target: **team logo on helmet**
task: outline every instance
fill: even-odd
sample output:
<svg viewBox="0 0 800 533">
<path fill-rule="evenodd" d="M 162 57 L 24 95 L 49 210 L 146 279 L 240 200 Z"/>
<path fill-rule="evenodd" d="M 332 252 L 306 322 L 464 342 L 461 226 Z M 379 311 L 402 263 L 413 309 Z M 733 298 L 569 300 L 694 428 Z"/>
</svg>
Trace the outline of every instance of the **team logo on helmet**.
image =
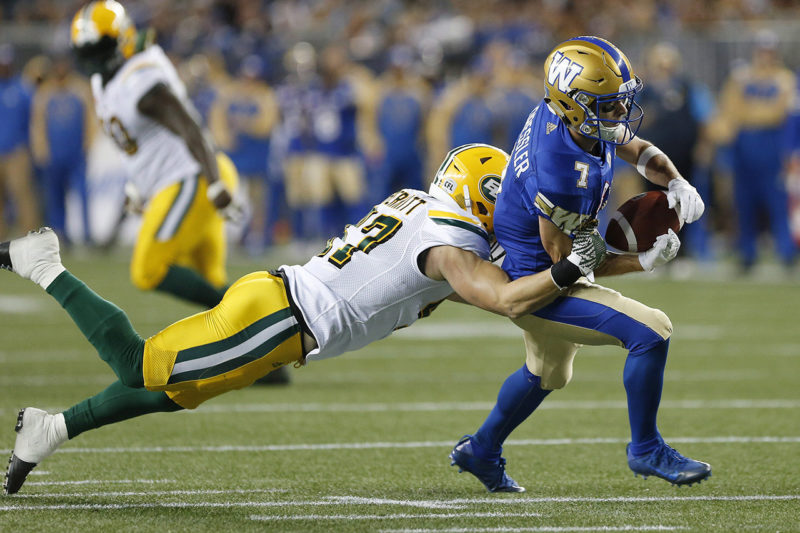
<svg viewBox="0 0 800 533">
<path fill-rule="evenodd" d="M 497 195 L 499 192 L 501 184 L 501 178 L 496 175 L 487 175 L 482 178 L 479 185 L 479 189 L 482 195 L 485 199 L 493 204 L 496 204 Z"/>
<path fill-rule="evenodd" d="M 552 111 L 561 117 L 565 123 L 585 136 L 618 145 L 627 144 L 635 137 L 644 113 L 635 98 L 642 86 L 641 81 L 635 74 L 628 58 L 615 46 L 606 40 L 591 36 L 582 36 L 565 41 L 554 48 L 545 62 L 545 101 Z M 626 108 L 624 113 L 609 112 L 611 108 L 619 110 Z"/>
<path fill-rule="evenodd" d="M 548 72 L 548 83 L 551 85 L 557 85 L 559 91 L 565 93 L 569 92 L 573 81 L 583 70 L 583 66 L 572 61 L 559 51 L 554 56 L 550 64 Z"/>
</svg>

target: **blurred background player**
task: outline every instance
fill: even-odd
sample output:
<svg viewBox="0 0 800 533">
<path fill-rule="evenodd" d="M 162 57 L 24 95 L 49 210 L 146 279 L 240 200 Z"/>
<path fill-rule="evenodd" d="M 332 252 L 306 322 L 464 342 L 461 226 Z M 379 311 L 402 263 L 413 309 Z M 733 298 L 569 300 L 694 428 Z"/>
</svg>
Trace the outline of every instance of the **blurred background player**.
<svg viewBox="0 0 800 533">
<path fill-rule="evenodd" d="M 512 280 L 544 270 L 563 259 L 572 249 L 571 235 L 596 218 L 607 202 L 617 156 L 635 166 L 646 179 L 667 189 L 670 206 L 678 208 L 682 221 L 692 223 L 702 215 L 705 206 L 696 191 L 678 172 L 668 157 L 656 147 L 636 136 L 644 112 L 635 99 L 642 85 L 627 57 L 613 44 L 597 37 L 585 36 L 567 40 L 555 47 L 544 62 L 545 98 L 528 116 L 506 167 L 494 214 L 495 235 L 506 253 L 502 266 Z M 656 424 L 672 325 L 665 313 L 582 278 L 545 306 L 513 321 L 523 330 L 527 355 L 526 364 L 507 378 L 500 390 L 495 407 L 475 434 L 462 437 L 451 453 L 452 464 L 475 475 L 490 492 L 520 492 L 525 490 L 506 474 L 502 446 L 509 434 L 532 414 L 551 391 L 565 387 L 571 379 L 573 360 L 581 345 L 612 345 L 628 349 L 623 378 L 627 395 L 631 440 L 626 449 L 628 465 L 635 474 L 658 476 L 674 484 L 692 484 L 711 476 L 710 465 L 683 456 L 663 441 Z M 645 253 L 624 255 L 610 254 L 596 272 L 599 276 L 651 270 L 675 258 L 681 242 L 671 229 Z"/>
<path fill-rule="evenodd" d="M 682 73 L 680 51 L 670 42 L 660 42 L 648 49 L 646 56 L 646 80 L 639 98 L 642 107 L 646 109 L 639 135 L 660 148 L 671 160 L 680 174 L 696 188 L 706 204 L 709 204 L 711 189 L 711 167 L 713 156 L 713 148 L 708 133 L 708 124 L 715 110 L 713 98 L 707 87 L 690 79 Z M 701 260 L 712 260 L 712 244 L 709 234 L 708 217 L 703 217 L 695 223 L 685 226 L 682 232 L 683 249 L 689 251 L 691 256 Z M 658 186 L 648 185 L 651 190 Z"/>
<path fill-rule="evenodd" d="M 496 145 L 506 150 L 511 151 L 519 133 L 522 130 L 529 112 L 542 100 L 542 79 L 530 68 L 531 58 L 523 52 L 502 41 L 496 41 L 488 45 L 487 54 L 494 65 L 492 81 L 494 88 L 492 92 L 491 104 L 497 125 L 496 138 Z"/>
<path fill-rule="evenodd" d="M 490 106 L 491 100 L 492 63 L 486 56 L 479 56 L 461 78 L 456 78 L 446 84 L 434 103 L 427 127 L 427 136 L 430 154 L 440 153 L 450 147 L 464 144 L 469 142 L 492 143 L 494 138 L 495 117 Z M 435 162 L 429 159 L 429 167 L 434 168 Z"/>
<path fill-rule="evenodd" d="M 55 60 L 51 72 L 36 90 L 33 100 L 31 123 L 31 149 L 36 166 L 41 169 L 44 200 L 45 223 L 55 230 L 62 242 L 67 242 L 66 213 L 67 195 L 70 190 L 76 194 L 80 202 L 82 242 L 88 242 L 89 222 L 89 209 L 86 179 L 86 157 L 97 128 L 97 124 L 93 109 L 91 90 L 85 79 L 73 71 L 70 57 L 60 54 Z"/>
<path fill-rule="evenodd" d="M 8 207 L 13 215 L 13 226 L 22 229 L 33 229 L 39 225 L 39 208 L 36 200 L 33 174 L 29 152 L 29 130 L 32 89 L 15 71 L 15 57 L 14 48 L 8 44 L 0 44 L 0 125 L 0 202 L 0 238 L 5 236 L 10 219 Z"/>
<path fill-rule="evenodd" d="M 757 239 L 762 219 L 767 219 L 778 257 L 787 268 L 795 262 L 796 248 L 789 229 L 788 200 L 784 179 L 784 172 L 790 148 L 787 144 L 787 128 L 796 95 L 796 77 L 782 63 L 778 50 L 778 39 L 774 33 L 763 31 L 757 35 L 750 62 L 735 69 L 725 83 L 721 95 L 718 123 L 714 126 L 720 143 L 730 142 L 730 155 L 732 163 L 735 208 L 738 231 L 738 248 L 742 270 L 751 271 L 757 260 Z"/>
<path fill-rule="evenodd" d="M 90 3 L 75 14 L 71 28 L 72 47 L 83 69 L 90 74 L 97 115 L 105 131 L 127 155 L 129 204 L 142 211 L 142 220 L 131 263 L 131 280 L 139 289 L 163 291 L 210 308 L 220 302 L 226 286 L 224 220 L 219 210 L 236 208 L 231 195 L 236 185 L 236 170 L 227 158 L 215 156 L 200 127 L 183 85 L 171 63 L 158 45 L 148 45 L 145 34 L 138 35 L 121 4 L 110 0 Z"/>
<path fill-rule="evenodd" d="M 209 126 L 216 142 L 230 157 L 243 181 L 252 209 L 251 219 L 244 238 L 248 248 L 258 251 L 263 249 L 269 239 L 271 229 L 270 218 L 267 208 L 273 195 L 269 188 L 268 161 L 270 154 L 270 138 L 279 115 L 277 100 L 272 89 L 263 79 L 264 69 L 263 61 L 259 56 L 251 55 L 244 58 L 239 68 L 239 75 L 222 85 L 211 107 Z"/>
<path fill-rule="evenodd" d="M 286 75 L 276 89 L 276 93 L 280 111 L 280 121 L 275 131 L 271 144 L 270 166 L 274 169 L 274 173 L 282 176 L 285 203 L 289 210 L 289 227 L 295 243 L 306 243 L 318 236 L 320 223 L 316 212 L 312 209 L 311 196 L 307 182 L 307 162 L 312 151 L 314 142 L 311 130 L 312 126 L 309 98 L 310 89 L 317 81 L 317 56 L 315 48 L 308 42 L 303 41 L 293 45 L 286 53 L 283 59 Z M 317 242 L 310 245 L 317 246 Z"/>
<path fill-rule="evenodd" d="M 320 221 L 317 238 L 333 233 L 343 226 L 346 220 L 363 215 L 368 190 L 363 155 L 360 142 L 366 135 L 361 130 L 369 122 L 364 115 L 370 113 L 365 96 L 370 93 L 360 83 L 367 83 L 353 67 L 345 49 L 337 45 L 330 45 L 320 53 L 319 76 L 318 82 L 312 85 L 308 93 L 308 101 L 313 142 L 312 152 L 304 165 L 303 173 L 310 209 L 317 211 Z"/>
<path fill-rule="evenodd" d="M 414 70 L 414 52 L 410 47 L 397 45 L 389 51 L 389 65 L 384 74 L 378 79 L 379 94 L 376 112 L 377 129 L 381 143 L 380 151 L 382 163 L 376 180 L 380 186 L 381 196 L 386 196 L 390 191 L 405 187 L 423 189 L 423 166 L 425 159 L 423 148 L 425 120 L 430 108 L 431 91 L 428 85 Z"/>
</svg>

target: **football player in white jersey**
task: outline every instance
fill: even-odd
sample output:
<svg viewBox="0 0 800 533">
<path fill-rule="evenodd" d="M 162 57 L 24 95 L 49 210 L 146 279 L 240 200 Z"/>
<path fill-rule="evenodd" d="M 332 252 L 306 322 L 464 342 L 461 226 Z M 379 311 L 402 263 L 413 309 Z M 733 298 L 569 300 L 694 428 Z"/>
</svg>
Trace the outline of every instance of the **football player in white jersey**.
<svg viewBox="0 0 800 533">
<path fill-rule="evenodd" d="M 605 255 L 605 244 L 595 229 L 579 231 L 571 254 L 545 271 L 510 282 L 503 270 L 488 261 L 493 233 L 494 202 L 509 155 L 488 145 L 469 145 L 453 150 L 438 171 L 429 192 L 403 188 L 373 208 L 360 222 L 347 226 L 343 236 L 329 240 L 326 249 L 302 266 L 283 266 L 272 272 L 253 272 L 233 283 L 218 306 L 180 321 L 145 340 L 136 333 L 124 312 L 92 291 L 61 265 L 57 236 L 48 228 L 0 245 L 0 266 L 36 282 L 60 303 L 119 379 L 95 396 L 55 415 L 31 407 L 21 410 L 18 418 L 16 442 L 4 484 L 6 493 L 18 492 L 28 472 L 62 443 L 88 430 L 148 413 L 190 409 L 223 392 L 246 387 L 265 374 L 291 363 L 298 365 L 356 350 L 428 315 L 447 297 L 511 317 L 521 316 L 555 298 L 560 290 L 593 271 Z"/>
<path fill-rule="evenodd" d="M 146 43 L 146 31 L 138 35 L 123 7 L 113 0 L 91 2 L 77 12 L 71 24 L 71 46 L 83 71 L 90 75 L 96 111 L 104 130 L 125 153 L 128 181 L 126 188 L 130 204 L 142 211 L 142 223 L 131 261 L 131 280 L 139 289 L 163 291 L 210 308 L 221 300 L 226 282 L 224 221 L 222 211 L 232 209 L 232 192 L 238 182 L 235 168 L 227 157 L 220 153 L 216 155 L 204 136 L 195 111 L 173 65 L 159 46 Z"/>
</svg>

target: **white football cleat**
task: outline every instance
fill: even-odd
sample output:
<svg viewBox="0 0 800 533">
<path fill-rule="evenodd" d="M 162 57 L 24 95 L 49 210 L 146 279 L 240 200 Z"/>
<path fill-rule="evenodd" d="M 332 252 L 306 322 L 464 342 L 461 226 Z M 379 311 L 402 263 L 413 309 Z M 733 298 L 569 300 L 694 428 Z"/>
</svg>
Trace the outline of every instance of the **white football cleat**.
<svg viewBox="0 0 800 533">
<path fill-rule="evenodd" d="M 61 263 L 58 238 L 52 228 L 44 227 L 38 230 L 30 232 L 24 237 L 0 243 L 0 267 L 14 272 L 25 278 L 33 281 L 46 289 L 53 280 L 65 269 Z"/>
<path fill-rule="evenodd" d="M 13 494 L 19 491 L 30 471 L 40 462 L 49 456 L 64 442 L 69 439 L 63 415 L 61 413 L 53 415 L 39 409 L 29 407 L 20 410 L 15 428 L 17 435 L 14 448 L 11 455 L 4 480 L 3 489 L 6 494 Z"/>
</svg>

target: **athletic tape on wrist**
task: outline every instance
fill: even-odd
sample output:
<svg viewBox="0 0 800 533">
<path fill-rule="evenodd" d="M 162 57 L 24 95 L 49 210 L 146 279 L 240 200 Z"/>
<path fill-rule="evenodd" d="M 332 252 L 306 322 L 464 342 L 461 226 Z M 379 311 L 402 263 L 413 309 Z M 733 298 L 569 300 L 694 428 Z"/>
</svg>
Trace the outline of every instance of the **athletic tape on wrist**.
<svg viewBox="0 0 800 533">
<path fill-rule="evenodd" d="M 642 152 L 637 162 L 636 166 L 637 170 L 641 175 L 646 177 L 646 167 L 648 162 L 654 157 L 664 153 L 657 146 L 651 145 Z"/>
<path fill-rule="evenodd" d="M 211 200 L 215 199 L 223 190 L 226 190 L 226 186 L 221 180 L 217 180 L 210 184 L 207 189 L 207 197 Z"/>
<path fill-rule="evenodd" d="M 550 270 L 551 277 L 553 281 L 560 290 L 571 285 L 580 278 L 582 274 L 579 267 L 566 258 L 564 258 L 552 266 Z"/>
</svg>

